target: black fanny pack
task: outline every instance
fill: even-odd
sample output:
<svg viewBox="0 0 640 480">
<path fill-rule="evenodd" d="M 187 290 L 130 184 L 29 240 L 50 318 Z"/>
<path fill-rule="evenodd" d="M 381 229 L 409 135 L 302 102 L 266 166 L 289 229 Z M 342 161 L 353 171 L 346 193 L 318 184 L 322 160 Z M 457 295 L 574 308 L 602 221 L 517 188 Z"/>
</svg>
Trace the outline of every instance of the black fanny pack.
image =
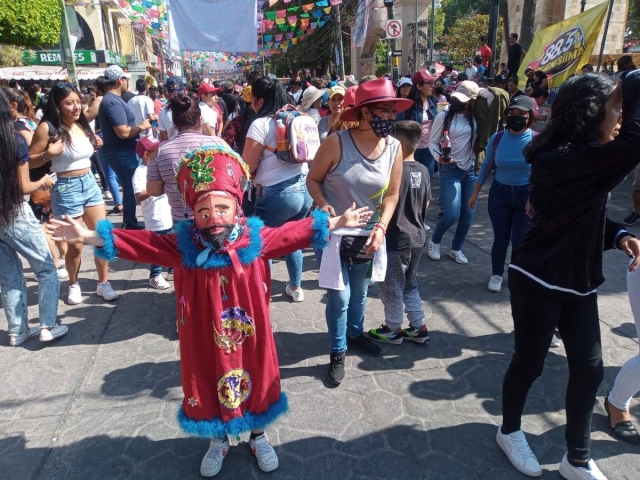
<svg viewBox="0 0 640 480">
<path fill-rule="evenodd" d="M 369 254 L 365 253 L 369 245 L 365 245 L 369 236 L 343 236 L 341 240 L 340 249 L 340 254 L 341 260 L 350 264 L 350 265 L 367 263 L 373 259 L 374 253 Z"/>
</svg>

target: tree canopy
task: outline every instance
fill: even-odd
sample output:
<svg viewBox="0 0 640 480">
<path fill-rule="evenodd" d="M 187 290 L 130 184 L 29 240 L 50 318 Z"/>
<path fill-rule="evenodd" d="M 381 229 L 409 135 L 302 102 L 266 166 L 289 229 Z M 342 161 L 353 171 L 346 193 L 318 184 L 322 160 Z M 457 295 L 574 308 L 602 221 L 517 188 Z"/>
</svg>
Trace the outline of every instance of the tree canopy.
<svg viewBox="0 0 640 480">
<path fill-rule="evenodd" d="M 29 47 L 34 47 L 59 43 L 62 23 L 62 9 L 60 0 L 0 0 L 0 43 Z"/>
<path fill-rule="evenodd" d="M 444 31 L 449 32 L 454 26 L 457 20 L 466 17 L 472 12 L 489 15 L 490 1 L 488 0 L 442 0 L 440 8 L 444 14 L 445 18 L 444 23 Z M 437 10 L 436 12 L 436 19 L 437 17 Z"/>
<path fill-rule="evenodd" d="M 478 49 L 478 38 L 482 35 L 486 35 L 488 31 L 489 19 L 489 15 L 478 15 L 476 14 L 457 19 L 454 25 L 444 37 L 444 42 L 451 58 L 455 62 L 462 62 L 467 58 L 474 57 Z M 499 21 L 497 33 L 495 58 L 499 59 L 502 42 L 503 32 L 503 23 L 501 17 Z"/>
</svg>

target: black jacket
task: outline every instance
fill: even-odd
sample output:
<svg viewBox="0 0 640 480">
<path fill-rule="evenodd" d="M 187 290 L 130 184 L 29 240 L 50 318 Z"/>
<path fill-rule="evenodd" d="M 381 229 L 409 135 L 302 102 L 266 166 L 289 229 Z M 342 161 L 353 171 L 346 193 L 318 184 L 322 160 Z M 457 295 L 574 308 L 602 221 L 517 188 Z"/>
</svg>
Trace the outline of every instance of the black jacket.
<svg viewBox="0 0 640 480">
<path fill-rule="evenodd" d="M 618 136 L 607 144 L 593 143 L 586 145 L 568 143 L 541 152 L 533 159 L 529 188 L 532 211 L 530 229 L 519 249 L 513 254 L 512 267 L 535 277 L 548 287 L 566 290 L 585 295 L 594 290 L 604 282 L 602 271 L 602 251 L 616 247 L 624 227 L 606 218 L 608 195 L 640 161 L 640 72 L 631 79 L 634 83 L 624 81 L 624 123 Z"/>
</svg>

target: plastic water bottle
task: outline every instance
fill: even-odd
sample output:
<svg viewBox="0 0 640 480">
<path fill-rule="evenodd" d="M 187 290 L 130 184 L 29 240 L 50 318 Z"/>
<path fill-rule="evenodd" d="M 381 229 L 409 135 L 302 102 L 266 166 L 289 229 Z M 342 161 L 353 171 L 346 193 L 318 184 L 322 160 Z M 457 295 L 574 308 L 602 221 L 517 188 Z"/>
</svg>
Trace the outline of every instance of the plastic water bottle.
<svg viewBox="0 0 640 480">
<path fill-rule="evenodd" d="M 286 127 L 282 119 L 278 119 L 276 124 L 277 146 L 277 150 L 280 152 L 284 152 L 289 150 L 289 143 L 287 138 L 287 134 Z"/>
<path fill-rule="evenodd" d="M 441 142 L 441 147 L 444 159 L 445 162 L 449 162 L 451 159 L 451 141 L 449 137 L 449 132 L 447 131 L 443 131 L 443 134 Z"/>
</svg>

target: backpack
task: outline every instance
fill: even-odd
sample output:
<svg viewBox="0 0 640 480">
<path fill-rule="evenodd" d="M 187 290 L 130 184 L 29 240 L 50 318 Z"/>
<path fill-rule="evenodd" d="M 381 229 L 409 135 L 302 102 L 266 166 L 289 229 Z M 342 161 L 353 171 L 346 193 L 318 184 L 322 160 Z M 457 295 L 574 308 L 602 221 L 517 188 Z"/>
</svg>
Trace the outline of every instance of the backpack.
<svg viewBox="0 0 640 480">
<path fill-rule="evenodd" d="M 280 110 L 273 116 L 277 124 L 280 119 L 286 129 L 286 142 L 280 142 L 282 149 L 278 148 L 274 149 L 267 147 L 268 150 L 276 154 L 279 159 L 285 162 L 294 164 L 298 163 L 311 162 L 314 158 L 320 145 L 320 138 L 317 124 L 311 116 L 297 111 L 292 105 L 288 104 Z"/>
</svg>

